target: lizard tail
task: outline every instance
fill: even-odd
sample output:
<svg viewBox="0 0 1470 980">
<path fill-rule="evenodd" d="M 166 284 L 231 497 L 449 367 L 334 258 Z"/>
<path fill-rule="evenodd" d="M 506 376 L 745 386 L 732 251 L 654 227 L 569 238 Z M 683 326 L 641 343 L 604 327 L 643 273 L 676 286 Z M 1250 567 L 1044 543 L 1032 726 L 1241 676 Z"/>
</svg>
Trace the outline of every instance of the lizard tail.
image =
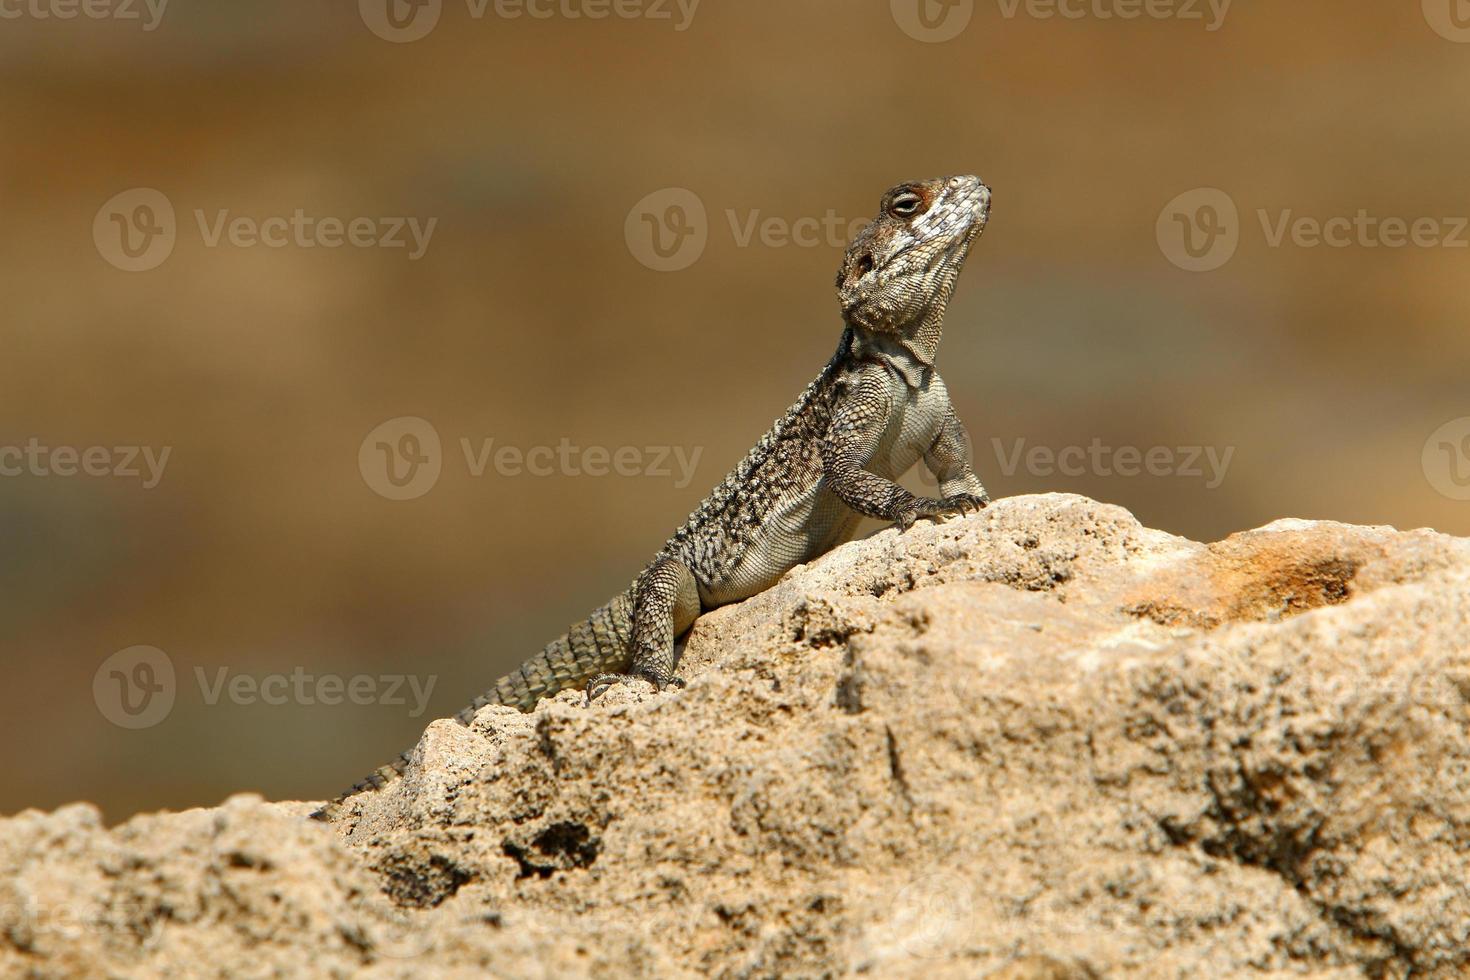
<svg viewBox="0 0 1470 980">
<path fill-rule="evenodd" d="M 600 608 L 509 674 L 454 716 L 460 724 L 468 726 L 481 708 L 491 705 L 513 706 L 524 712 L 530 712 L 540 699 L 568 689 L 581 687 L 600 674 L 625 672 L 631 662 L 632 588 Z M 343 813 L 343 803 L 358 793 L 378 790 L 401 777 L 410 763 L 410 753 L 404 752 L 310 815 L 313 820 L 331 822 Z"/>
</svg>

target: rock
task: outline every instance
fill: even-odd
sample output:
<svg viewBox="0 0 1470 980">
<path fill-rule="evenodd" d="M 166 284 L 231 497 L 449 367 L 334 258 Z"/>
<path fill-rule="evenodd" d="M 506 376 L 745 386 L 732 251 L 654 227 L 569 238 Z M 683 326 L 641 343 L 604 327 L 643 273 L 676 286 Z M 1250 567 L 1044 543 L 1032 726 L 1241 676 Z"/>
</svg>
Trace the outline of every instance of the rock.
<svg viewBox="0 0 1470 980">
<path fill-rule="evenodd" d="M 587 977 L 658 976 L 1084 977 L 1121 976 L 1461 976 L 1470 964 L 1470 542 L 1431 533 L 1287 520 L 1207 546 L 1144 528 L 1124 510 L 1067 495 L 1003 499 L 979 515 L 858 541 L 792 573 L 767 593 L 700 618 L 683 649 L 684 690 L 618 687 L 589 709 L 570 691 L 527 714 L 487 707 L 469 729 L 445 720 L 428 726 L 407 777 L 381 793 L 358 796 L 335 829 L 302 820 L 310 806 L 236 797 L 218 809 L 140 816 L 110 831 L 83 804 L 4 820 L 0 836 L 0 972 L 58 976 L 98 974 Z"/>
</svg>

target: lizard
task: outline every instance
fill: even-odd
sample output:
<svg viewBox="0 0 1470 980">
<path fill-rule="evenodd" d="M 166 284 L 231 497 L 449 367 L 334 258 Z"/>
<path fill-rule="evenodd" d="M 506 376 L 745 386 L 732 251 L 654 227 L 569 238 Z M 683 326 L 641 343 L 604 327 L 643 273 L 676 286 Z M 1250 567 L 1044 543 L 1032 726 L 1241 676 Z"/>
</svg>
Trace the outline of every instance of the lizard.
<svg viewBox="0 0 1470 980">
<path fill-rule="evenodd" d="M 836 283 L 845 328 L 836 351 L 819 375 L 663 546 L 627 589 L 502 679 L 455 716 L 465 726 L 487 705 L 506 705 L 530 712 L 541 698 L 585 685 L 588 705 L 613 685 L 641 677 L 660 691 L 675 683 L 675 642 L 702 612 L 750 597 L 774 585 L 786 572 L 853 538 L 863 516 L 891 522 L 904 532 L 918 520 L 979 511 L 991 499 L 973 469 L 968 437 L 935 366 L 944 315 L 970 248 L 989 220 L 992 190 L 973 175 L 901 183 L 884 194 L 877 217 L 855 234 L 844 255 Z M 321 821 L 335 820 L 351 795 L 380 788 L 402 775 L 411 761 L 407 751 L 311 815 Z M 894 482 L 922 459 L 939 484 L 940 498 L 918 497 Z"/>
</svg>

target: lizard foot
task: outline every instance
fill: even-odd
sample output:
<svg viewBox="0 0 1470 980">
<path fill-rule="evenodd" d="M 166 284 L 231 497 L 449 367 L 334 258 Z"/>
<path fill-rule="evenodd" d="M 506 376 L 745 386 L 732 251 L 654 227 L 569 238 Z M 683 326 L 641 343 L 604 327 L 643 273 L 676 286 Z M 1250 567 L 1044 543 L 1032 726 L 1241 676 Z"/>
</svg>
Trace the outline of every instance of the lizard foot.
<svg viewBox="0 0 1470 980">
<path fill-rule="evenodd" d="M 664 681 L 649 675 L 637 672 L 628 674 L 603 674 L 593 679 L 588 685 L 586 691 L 586 704 L 589 705 L 613 686 L 617 684 L 626 684 L 636 681 L 644 681 L 652 684 L 656 691 L 662 691 L 669 687 L 681 688 L 685 685 L 678 678 L 670 678 Z"/>
<path fill-rule="evenodd" d="M 965 493 L 939 499 L 929 498 L 916 498 L 914 502 L 897 514 L 895 522 L 901 532 L 907 531 L 919 517 L 931 518 L 939 518 L 956 514 L 963 515 L 982 510 L 989 502 L 989 497 Z"/>
<path fill-rule="evenodd" d="M 941 502 L 950 513 L 957 512 L 961 514 L 977 513 L 985 508 L 991 502 L 988 494 L 978 494 L 963 493 L 944 498 Z"/>
</svg>

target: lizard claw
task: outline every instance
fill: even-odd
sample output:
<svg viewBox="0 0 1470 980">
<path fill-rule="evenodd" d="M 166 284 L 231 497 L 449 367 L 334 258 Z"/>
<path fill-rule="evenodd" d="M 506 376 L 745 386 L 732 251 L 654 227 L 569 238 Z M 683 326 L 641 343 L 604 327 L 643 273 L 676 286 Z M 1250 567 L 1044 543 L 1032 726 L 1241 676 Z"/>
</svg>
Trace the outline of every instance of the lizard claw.
<svg viewBox="0 0 1470 980">
<path fill-rule="evenodd" d="M 645 681 L 653 685 L 656 691 L 662 691 L 669 687 L 682 688 L 685 682 L 677 678 L 660 679 L 637 671 L 627 674 L 603 674 L 593 679 L 588 685 L 586 691 L 586 704 L 589 705 L 613 686 L 619 684 L 626 684 L 636 681 Z"/>
<path fill-rule="evenodd" d="M 919 517 L 934 517 L 940 515 L 943 511 L 943 502 L 932 498 L 922 498 L 915 499 L 909 504 L 898 511 L 894 519 L 895 524 L 901 533 L 909 530 Z"/>
<path fill-rule="evenodd" d="M 917 498 L 909 505 L 898 512 L 895 517 L 895 524 L 901 532 L 907 531 L 919 517 L 932 518 L 939 518 L 956 514 L 964 515 L 982 510 L 990 502 L 988 496 L 965 493 L 946 497 L 942 500 L 930 498 Z"/>
<path fill-rule="evenodd" d="M 941 504 L 950 513 L 956 512 L 963 514 L 977 513 L 985 508 L 990 502 L 988 495 L 964 493 L 944 498 Z"/>
<path fill-rule="evenodd" d="M 630 675 L 614 674 L 604 674 L 596 677 L 589 683 L 586 689 L 586 703 L 589 705 L 614 685 L 624 683 L 633 679 Z"/>
</svg>

